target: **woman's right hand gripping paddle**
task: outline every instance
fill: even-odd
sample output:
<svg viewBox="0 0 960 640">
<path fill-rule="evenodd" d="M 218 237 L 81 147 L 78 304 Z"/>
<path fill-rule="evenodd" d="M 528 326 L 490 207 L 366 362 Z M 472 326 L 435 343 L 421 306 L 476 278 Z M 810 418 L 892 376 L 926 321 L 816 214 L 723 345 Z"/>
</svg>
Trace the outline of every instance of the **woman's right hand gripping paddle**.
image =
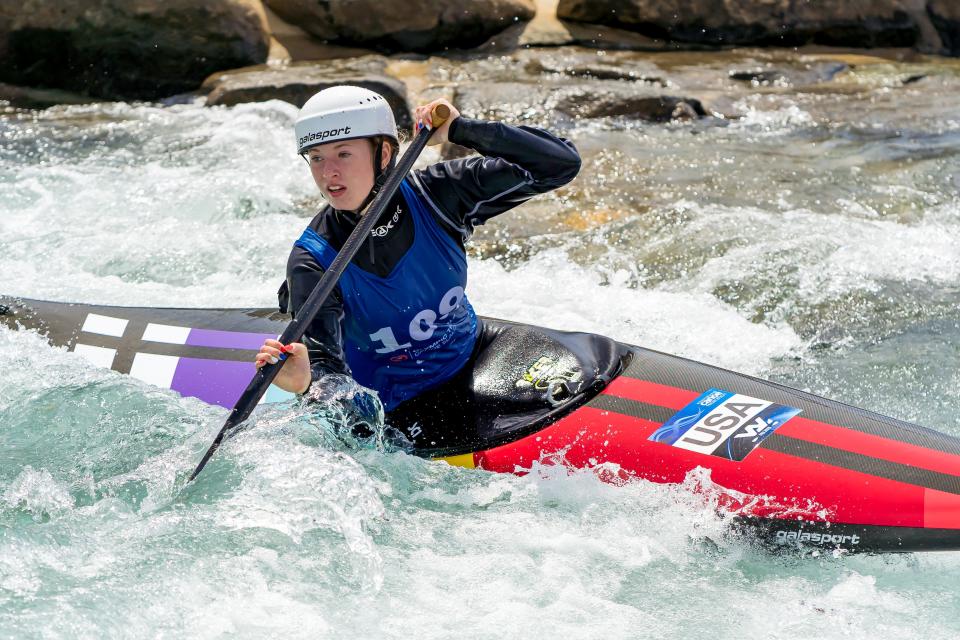
<svg viewBox="0 0 960 640">
<path fill-rule="evenodd" d="M 285 346 L 279 340 L 267 339 L 256 356 L 256 367 L 260 368 L 268 363 L 275 364 L 281 360 L 285 360 L 280 371 L 273 381 L 274 385 L 288 392 L 301 394 L 306 392 L 311 382 L 311 373 L 308 352 L 306 347 L 303 343 L 297 342 Z"/>
</svg>

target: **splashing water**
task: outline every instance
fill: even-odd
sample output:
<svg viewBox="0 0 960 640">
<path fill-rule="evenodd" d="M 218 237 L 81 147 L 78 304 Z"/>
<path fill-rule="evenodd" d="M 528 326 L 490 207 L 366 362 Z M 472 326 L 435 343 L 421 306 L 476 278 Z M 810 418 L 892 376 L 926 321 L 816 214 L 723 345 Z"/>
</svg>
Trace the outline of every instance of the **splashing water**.
<svg viewBox="0 0 960 640">
<path fill-rule="evenodd" d="M 0 637 L 478 637 L 750 638 L 953 637 L 960 633 L 960 604 L 953 594 L 958 554 L 887 557 L 771 557 L 742 541 L 710 506 L 721 490 L 702 475 L 687 479 L 702 491 L 621 480 L 616 468 L 570 471 L 560 453 L 539 461 L 523 476 L 498 475 L 421 460 L 400 449 L 343 437 L 360 420 L 382 425 L 382 415 L 288 404 L 260 408 L 249 426 L 227 441 L 194 485 L 184 479 L 224 419 L 224 411 L 91 366 L 32 333 L 0 331 Z M 788 84 L 737 98 L 741 119 L 655 126 L 617 117 L 585 122 L 557 116 L 531 98 L 517 120 L 549 125 L 575 142 L 585 159 L 579 180 L 478 230 L 471 247 L 471 301 L 485 315 L 602 334 L 802 387 L 959 435 L 960 305 L 958 74 L 930 62 L 925 90 L 895 84 L 909 64 L 848 72 L 833 91 Z M 319 204 L 306 169 L 292 151 L 290 104 L 269 102 L 228 108 L 113 104 L 6 113 L 0 125 L 0 292 L 37 298 L 151 306 L 272 306 L 290 245 Z M 668 75 L 675 91 L 718 90 L 708 71 L 756 60 L 761 53 L 643 59 L 638 54 L 607 52 L 622 68 Z M 465 101 L 501 74 L 502 63 L 437 61 L 434 80 L 454 84 Z M 556 72 L 523 80 L 534 97 L 579 83 L 564 72 L 596 57 L 574 49 L 540 56 Z M 356 388 L 334 385 L 329 397 L 352 398 Z"/>
</svg>

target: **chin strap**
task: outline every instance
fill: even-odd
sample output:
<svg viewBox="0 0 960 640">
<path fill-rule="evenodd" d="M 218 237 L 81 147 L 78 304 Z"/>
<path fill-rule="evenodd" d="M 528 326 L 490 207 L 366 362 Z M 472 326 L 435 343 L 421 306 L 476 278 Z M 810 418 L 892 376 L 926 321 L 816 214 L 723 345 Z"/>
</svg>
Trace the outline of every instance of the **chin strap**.
<svg viewBox="0 0 960 640">
<path fill-rule="evenodd" d="M 376 147 L 373 156 L 374 185 L 367 197 L 357 211 L 363 212 L 373 200 L 382 188 L 395 167 L 396 157 L 396 153 L 391 153 L 388 165 L 385 170 L 381 168 L 381 161 L 385 137 L 378 137 Z M 368 240 L 369 252 L 371 263 L 374 261 L 374 246 L 373 235 L 371 234 Z"/>
<path fill-rule="evenodd" d="M 381 168 L 381 161 L 385 138 L 381 135 L 378 139 L 373 157 L 374 185 L 360 209 L 363 210 L 373 199 L 382 188 L 395 166 L 395 154 L 391 153 L 388 165 L 385 169 Z"/>
</svg>

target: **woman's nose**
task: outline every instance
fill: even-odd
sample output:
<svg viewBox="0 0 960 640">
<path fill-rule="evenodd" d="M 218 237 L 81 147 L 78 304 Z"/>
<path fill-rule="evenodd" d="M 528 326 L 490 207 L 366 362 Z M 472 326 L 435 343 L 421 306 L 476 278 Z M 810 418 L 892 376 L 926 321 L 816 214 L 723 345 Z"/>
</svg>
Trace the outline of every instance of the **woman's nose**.
<svg viewBox="0 0 960 640">
<path fill-rule="evenodd" d="M 339 177 L 340 173 L 339 168 L 336 163 L 328 160 L 324 162 L 321 171 L 322 176 L 326 178 Z"/>
</svg>

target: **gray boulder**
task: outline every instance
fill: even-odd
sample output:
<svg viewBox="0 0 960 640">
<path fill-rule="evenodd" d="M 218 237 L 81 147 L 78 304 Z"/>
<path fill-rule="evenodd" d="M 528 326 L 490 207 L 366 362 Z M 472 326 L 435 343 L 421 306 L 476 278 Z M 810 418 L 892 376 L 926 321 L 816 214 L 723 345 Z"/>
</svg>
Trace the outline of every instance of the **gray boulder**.
<svg viewBox="0 0 960 640">
<path fill-rule="evenodd" d="M 554 127 L 565 121 L 595 118 L 619 117 L 651 122 L 662 122 L 697 119 L 709 115 L 700 100 L 693 98 L 661 95 L 655 86 L 610 82 L 604 85 L 588 84 L 542 86 L 520 83 L 501 82 L 494 85 L 475 83 L 460 84 L 457 88 L 454 101 L 465 115 L 487 119 Z"/>
<path fill-rule="evenodd" d="M 539 58 L 527 62 L 524 67 L 524 71 L 529 74 L 552 74 L 561 75 L 589 80 L 620 80 L 630 82 L 648 83 L 666 87 L 670 83 L 659 73 L 645 73 L 634 68 L 622 68 L 618 65 L 579 64 L 557 65 Z"/>
<path fill-rule="evenodd" d="M 214 74 L 205 81 L 200 90 L 207 92 L 206 105 L 211 106 L 221 105 L 230 106 L 240 103 L 279 99 L 300 107 L 316 92 L 335 85 L 348 84 L 367 88 L 383 95 L 393 110 L 398 127 L 409 130 L 413 125 L 404 83 L 385 74 L 386 61 L 378 56 L 368 56 L 359 58 L 311 63 L 295 63 L 281 68 L 257 67 Z"/>
<path fill-rule="evenodd" d="M 747 83 L 754 86 L 809 86 L 832 81 L 836 76 L 851 68 L 846 63 L 828 60 L 820 62 L 808 62 L 800 68 L 757 68 L 745 70 L 731 70 L 727 75 L 732 80 Z"/>
<path fill-rule="evenodd" d="M 534 0 L 393 0 L 388 7 L 380 0 L 266 0 L 266 4 L 283 19 L 302 28 L 321 40 L 332 43 L 363 46 L 386 52 L 410 51 L 423 52 L 473 48 L 482 44 L 515 24 L 529 21 L 535 14 Z"/>
<path fill-rule="evenodd" d="M 624 117 L 652 122 L 667 122 L 673 120 L 684 120 L 697 119 L 707 114 L 700 100 L 691 98 L 661 95 L 644 96 L 621 92 L 608 91 L 569 95 L 558 101 L 556 108 L 560 112 L 580 118 Z"/>
<path fill-rule="evenodd" d="M 262 6 L 257 0 L 47 0 L 0 0 L 0 81 L 27 86 L 66 90 L 109 99 L 155 99 L 196 89 L 207 76 L 217 70 L 262 63 L 266 60 L 269 42 Z"/>
<path fill-rule="evenodd" d="M 918 16 L 914 0 L 820 0 L 816 2 L 783 0 L 559 0 L 558 17 L 565 20 L 604 25 L 632 31 L 651 38 L 682 43 L 721 45 L 745 44 L 791 46 L 809 43 L 856 47 L 910 47 L 919 43 L 921 36 L 921 23 L 926 17 Z M 956 4 L 956 0 L 938 0 L 944 4 Z"/>
<path fill-rule="evenodd" d="M 956 56 L 960 55 L 960 0 L 931 0 L 927 6 L 927 11 L 933 24 L 937 31 L 946 53 Z"/>
<path fill-rule="evenodd" d="M 87 96 L 54 89 L 40 89 L 11 85 L 0 83 L 0 103 L 5 102 L 11 107 L 25 109 L 44 109 L 55 105 L 68 104 L 88 104 L 95 101 Z"/>
</svg>

